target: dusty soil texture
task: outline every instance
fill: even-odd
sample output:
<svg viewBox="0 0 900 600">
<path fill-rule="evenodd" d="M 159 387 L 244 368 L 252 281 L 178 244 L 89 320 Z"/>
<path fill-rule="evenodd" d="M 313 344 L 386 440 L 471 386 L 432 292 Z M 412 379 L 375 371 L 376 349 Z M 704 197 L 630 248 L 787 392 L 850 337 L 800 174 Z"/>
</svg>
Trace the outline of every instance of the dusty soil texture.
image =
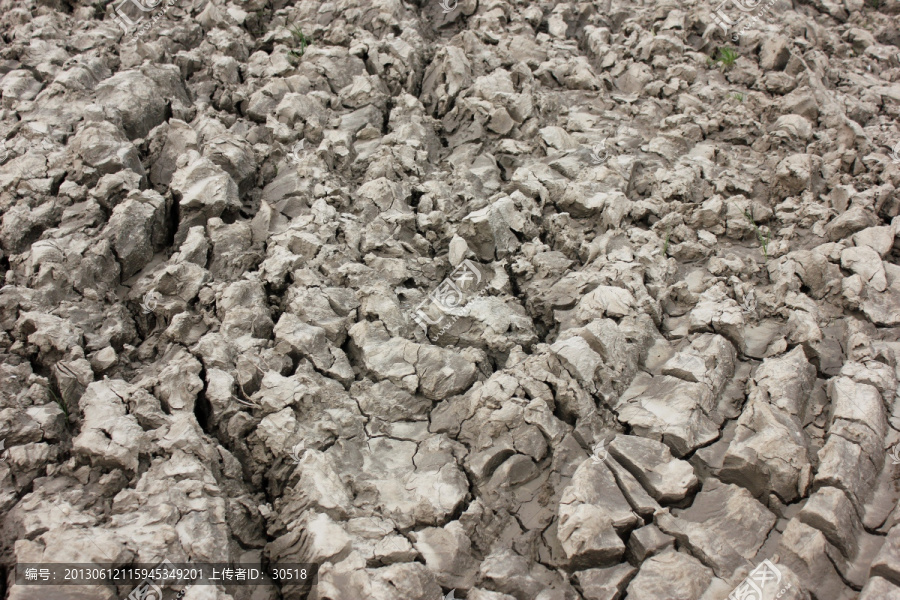
<svg viewBox="0 0 900 600">
<path fill-rule="evenodd" d="M 317 584 L 163 586 L 165 600 L 722 600 L 727 597 L 796 600 L 900 600 L 900 59 L 900 0 L 802 0 L 525 2 L 520 0 L 155 0 L 0 0 L 0 563 L 318 563 Z M 33 586 L 7 579 L 0 589 L 4 600 L 113 600 L 136 595 L 128 585 Z"/>
</svg>

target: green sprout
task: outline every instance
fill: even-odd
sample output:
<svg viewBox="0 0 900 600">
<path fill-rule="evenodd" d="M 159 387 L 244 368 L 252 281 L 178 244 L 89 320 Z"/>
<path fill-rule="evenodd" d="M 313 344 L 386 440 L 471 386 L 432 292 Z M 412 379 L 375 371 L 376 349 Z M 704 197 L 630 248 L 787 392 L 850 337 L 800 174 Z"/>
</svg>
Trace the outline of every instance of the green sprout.
<svg viewBox="0 0 900 600">
<path fill-rule="evenodd" d="M 671 234 L 671 230 L 667 229 L 663 247 L 662 251 L 662 255 L 666 257 L 669 246 Z"/>
<path fill-rule="evenodd" d="M 299 46 L 299 50 L 291 50 L 290 54 L 298 58 L 302 57 L 305 53 L 306 48 L 312 43 L 312 39 L 306 36 L 298 26 L 294 25 L 288 29 L 296 42 Z"/>
<path fill-rule="evenodd" d="M 718 63 L 723 67 L 723 70 L 731 67 L 739 57 L 739 55 L 734 49 L 726 47 L 718 47 L 718 56 L 715 58 L 709 58 L 707 63 L 710 67 Z"/>
<path fill-rule="evenodd" d="M 63 412 L 65 416 L 66 429 L 69 430 L 70 428 L 70 415 L 67 403 L 57 396 L 49 385 L 46 386 L 46 388 L 55 401 Z"/>
<path fill-rule="evenodd" d="M 741 102 L 743 102 L 745 98 L 744 94 L 742 93 L 735 93 L 731 95 L 731 97 Z"/>
<path fill-rule="evenodd" d="M 768 247 L 770 239 L 768 229 L 764 234 L 756 223 L 749 211 L 748 210 L 743 213 L 750 223 L 754 230 L 757 239 L 764 255 L 764 262 L 767 262 L 768 258 Z"/>
</svg>

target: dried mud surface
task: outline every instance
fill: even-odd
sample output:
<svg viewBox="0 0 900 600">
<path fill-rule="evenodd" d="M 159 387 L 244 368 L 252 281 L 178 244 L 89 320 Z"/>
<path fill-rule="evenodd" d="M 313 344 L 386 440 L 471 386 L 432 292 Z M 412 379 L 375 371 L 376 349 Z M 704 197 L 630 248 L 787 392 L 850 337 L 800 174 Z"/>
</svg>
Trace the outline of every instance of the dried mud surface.
<svg viewBox="0 0 900 600">
<path fill-rule="evenodd" d="M 142 31 L 124 33 L 111 2 L 1 0 L 0 22 L 0 562 L 11 563 L 253 562 L 321 564 L 316 586 L 197 586 L 165 592 L 189 600 L 617 600 L 724 600 L 762 562 L 778 569 L 762 598 L 900 600 L 900 423 L 897 419 L 900 370 L 900 3 L 896 0 L 811 0 L 722 7 L 737 24 L 726 34 L 713 20 L 714 5 L 689 1 L 552 3 L 493 0 L 176 1 L 145 10 Z M 0 593 L 7 600 L 114 600 L 131 591 L 111 586 L 32 587 L 5 582 Z"/>
</svg>

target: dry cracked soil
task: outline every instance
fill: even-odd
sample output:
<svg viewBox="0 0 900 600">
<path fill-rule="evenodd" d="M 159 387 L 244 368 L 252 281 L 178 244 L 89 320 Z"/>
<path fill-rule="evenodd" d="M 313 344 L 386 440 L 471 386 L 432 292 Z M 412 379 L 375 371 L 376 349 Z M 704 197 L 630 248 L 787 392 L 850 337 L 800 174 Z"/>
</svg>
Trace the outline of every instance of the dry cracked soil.
<svg viewBox="0 0 900 600">
<path fill-rule="evenodd" d="M 530 2 L 523 0 L 118 0 L 0 0 L 0 564 L 0 597 L 9 600 L 620 600 L 898 600 L 900 589 L 900 0 L 798 0 Z M 315 564 L 316 581 L 280 580 L 267 585 L 94 581 L 68 586 L 23 579 L 20 566 L 22 565 Z"/>
</svg>

